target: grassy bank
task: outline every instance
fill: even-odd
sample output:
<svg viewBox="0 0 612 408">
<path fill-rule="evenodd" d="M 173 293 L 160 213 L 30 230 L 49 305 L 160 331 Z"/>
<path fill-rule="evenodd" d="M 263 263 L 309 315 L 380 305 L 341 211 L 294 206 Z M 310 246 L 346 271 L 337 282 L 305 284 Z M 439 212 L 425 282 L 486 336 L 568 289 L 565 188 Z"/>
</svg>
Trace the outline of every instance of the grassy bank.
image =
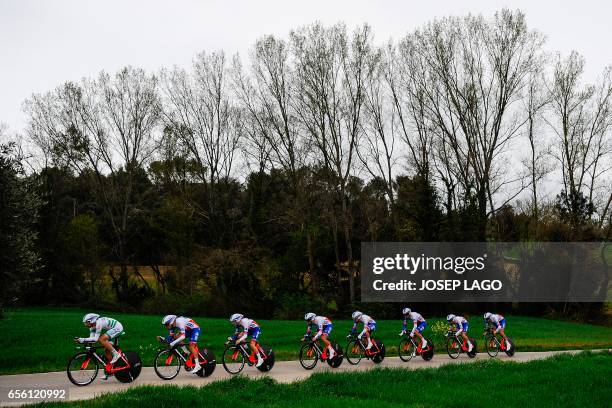
<svg viewBox="0 0 612 408">
<path fill-rule="evenodd" d="M 41 406 L 53 406 L 66 405 L 87 407 L 130 406 L 164 407 L 172 406 L 259 407 L 290 407 L 313 406 L 337 407 L 356 406 L 399 407 L 438 407 L 442 406 L 485 407 L 495 406 L 514 407 L 608 407 L 612 398 L 612 353 L 583 353 L 575 356 L 561 355 L 548 359 L 525 363 L 503 362 L 492 360 L 466 364 L 447 365 L 436 369 L 421 369 L 412 371 L 400 369 L 384 369 L 367 372 L 333 373 L 316 374 L 302 382 L 290 384 L 279 384 L 269 379 L 251 380 L 239 377 L 202 387 L 149 386 L 133 388 L 126 392 L 106 395 L 93 400 L 66 404 L 45 404 Z"/>
<path fill-rule="evenodd" d="M 0 374 L 7 374 L 61 370 L 65 369 L 67 360 L 74 352 L 73 336 L 87 336 L 87 330 L 81 325 L 81 318 L 85 311 L 70 309 L 26 309 L 7 312 L 5 318 L 0 320 L 0 347 L 4 352 L 0 354 Z M 607 348 L 612 347 L 612 328 L 526 317 L 507 316 L 507 332 L 514 339 L 519 351 L 528 351 Z M 165 335 L 165 330 L 159 322 L 162 317 L 113 313 L 109 314 L 123 323 L 126 333 L 121 342 L 123 349 L 138 351 L 145 365 L 151 365 L 153 357 L 159 346 L 155 339 L 155 335 Z M 299 340 L 305 331 L 305 323 L 301 321 L 274 321 L 258 320 L 262 327 L 261 342 L 273 347 L 278 359 L 297 359 Z M 200 343 L 210 348 L 220 357 L 226 337 L 232 333 L 232 325 L 225 319 L 214 319 L 192 316 L 203 328 Z M 397 335 L 401 328 L 401 321 L 378 321 L 377 337 L 386 343 L 390 354 L 394 353 L 398 339 Z M 333 338 L 344 345 L 344 337 L 352 324 L 347 320 L 334 320 Z M 471 318 L 471 335 L 481 340 L 482 326 L 480 315 Z M 428 319 L 425 336 L 436 339 L 439 352 L 443 352 L 442 339 L 433 334 L 431 329 L 438 319 Z"/>
</svg>

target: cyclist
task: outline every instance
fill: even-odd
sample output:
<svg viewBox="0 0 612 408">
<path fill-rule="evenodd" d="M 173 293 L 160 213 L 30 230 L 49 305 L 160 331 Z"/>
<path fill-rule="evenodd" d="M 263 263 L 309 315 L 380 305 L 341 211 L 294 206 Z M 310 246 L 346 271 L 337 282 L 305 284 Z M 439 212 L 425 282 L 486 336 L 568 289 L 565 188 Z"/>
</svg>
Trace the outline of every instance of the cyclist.
<svg viewBox="0 0 612 408">
<path fill-rule="evenodd" d="M 422 332 L 426 326 L 426 321 L 420 313 L 414 312 L 409 308 L 405 307 L 402 311 L 404 317 L 402 330 L 399 335 L 402 336 L 407 333 L 407 329 L 408 321 L 411 320 L 413 324 L 412 330 L 410 332 L 410 337 L 412 337 L 416 334 L 420 338 L 421 342 L 421 349 L 425 349 L 427 346 L 427 341 L 422 334 Z"/>
<path fill-rule="evenodd" d="M 82 321 L 85 326 L 90 329 L 90 336 L 86 338 L 75 337 L 75 342 L 80 343 L 90 343 L 98 341 L 104 347 L 106 359 L 113 365 L 120 357 L 120 355 L 115 349 L 110 340 L 116 339 L 119 335 L 123 333 L 123 325 L 118 321 L 108 317 L 102 317 L 98 314 L 92 313 L 88 313 L 83 317 Z"/>
<path fill-rule="evenodd" d="M 504 316 L 497 314 L 493 314 L 489 312 L 484 314 L 485 327 L 485 331 L 488 329 L 489 325 L 495 328 L 494 333 L 495 334 L 499 332 L 502 336 L 505 341 L 508 348 L 510 347 L 507 337 L 505 333 L 505 328 L 506 322 Z"/>
<path fill-rule="evenodd" d="M 260 327 L 256 321 L 245 317 L 242 314 L 236 313 L 231 315 L 230 320 L 236 327 L 234 335 L 228 338 L 228 341 L 232 340 L 236 342 L 236 344 L 245 341 L 248 336 L 251 336 L 250 343 L 250 347 L 252 352 L 248 360 L 257 367 L 261 366 L 264 362 L 264 360 L 259 353 L 257 345 L 257 340 L 261 331 Z"/>
<path fill-rule="evenodd" d="M 192 374 L 197 374 L 202 368 L 199 361 L 199 356 L 197 344 L 201 329 L 195 321 L 187 317 L 172 315 L 167 315 L 162 318 L 161 322 L 169 331 L 169 335 L 166 339 L 169 343 L 170 347 L 174 347 L 187 338 L 189 339 L 189 343 L 188 347 L 195 365 L 191 371 Z"/>
<path fill-rule="evenodd" d="M 318 316 L 314 313 L 306 313 L 304 318 L 307 323 L 307 331 L 304 337 L 306 337 L 311 334 L 313 328 L 316 327 L 317 331 L 311 340 L 316 341 L 319 337 L 327 347 L 323 352 L 321 358 L 331 360 L 335 357 L 335 352 L 329 340 L 329 335 L 331 332 L 333 326 L 331 320 L 323 316 Z M 327 351 L 327 350 L 329 350 L 329 357 Z"/>
<path fill-rule="evenodd" d="M 376 321 L 369 316 L 364 314 L 359 311 L 355 311 L 352 313 L 352 317 L 354 324 L 351 330 L 350 334 L 354 334 L 356 331 L 359 322 L 363 323 L 363 329 L 361 333 L 356 337 L 360 340 L 364 335 L 367 340 L 367 345 L 366 350 L 370 350 L 373 345 L 371 338 L 371 332 L 376 330 Z"/>
<path fill-rule="evenodd" d="M 466 341 L 468 345 L 468 352 L 472 352 L 473 346 L 467 335 L 469 327 L 469 322 L 465 318 L 461 316 L 457 316 L 453 314 L 449 314 L 447 317 L 447 320 L 451 327 L 457 329 L 455 335 L 457 338 L 460 334 Z"/>
</svg>

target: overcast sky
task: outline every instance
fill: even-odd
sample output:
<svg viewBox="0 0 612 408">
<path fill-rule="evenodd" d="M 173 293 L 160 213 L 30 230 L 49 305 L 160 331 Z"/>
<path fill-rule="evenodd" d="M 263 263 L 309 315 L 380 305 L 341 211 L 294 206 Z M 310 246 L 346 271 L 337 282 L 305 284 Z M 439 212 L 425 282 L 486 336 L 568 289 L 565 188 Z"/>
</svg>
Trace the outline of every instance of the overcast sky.
<svg viewBox="0 0 612 408">
<path fill-rule="evenodd" d="M 481 14 L 489 16 L 502 7 L 518 8 L 526 12 L 529 25 L 547 36 L 547 49 L 566 53 L 573 49 L 580 51 L 587 59 L 587 77 L 592 79 L 612 62 L 612 26 L 610 22 L 612 7 L 609 1 L 576 0 L 572 1 L 535 0 L 527 1 L 469 0 L 425 1 L 343 1 L 335 0 L 285 1 L 249 0 L 213 1 L 170 1 L 150 0 L 142 1 L 24 0 L 0 0 L 0 122 L 6 123 L 12 131 L 20 131 L 24 125 L 24 116 L 21 110 L 22 101 L 32 93 L 49 90 L 67 80 L 77 80 L 84 76 L 94 76 L 101 70 L 112 72 L 127 64 L 151 70 L 173 65 L 187 66 L 196 53 L 203 50 L 224 49 L 229 55 L 239 52 L 244 55 L 257 37 L 270 33 L 286 37 L 290 29 L 318 20 L 328 25 L 343 20 L 350 28 L 366 22 L 373 26 L 377 42 L 400 38 L 407 32 L 434 18 L 449 15 Z"/>
</svg>

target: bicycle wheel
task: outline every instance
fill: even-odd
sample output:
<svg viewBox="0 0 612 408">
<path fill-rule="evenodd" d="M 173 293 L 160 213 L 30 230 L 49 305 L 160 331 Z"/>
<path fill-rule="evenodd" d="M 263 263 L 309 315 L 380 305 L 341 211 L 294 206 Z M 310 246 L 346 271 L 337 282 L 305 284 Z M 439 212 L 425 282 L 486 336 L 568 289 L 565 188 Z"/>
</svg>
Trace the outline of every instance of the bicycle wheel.
<svg viewBox="0 0 612 408">
<path fill-rule="evenodd" d="M 162 349 L 156 354 L 154 361 L 154 369 L 157 375 L 162 379 L 166 380 L 170 380 L 174 378 L 179 374 L 181 367 L 182 363 L 176 354 L 174 350 L 166 349 Z"/>
<path fill-rule="evenodd" d="M 88 353 L 83 352 L 75 355 L 69 361 L 67 368 L 67 375 L 69 379 L 74 385 L 81 386 L 85 386 L 93 382 L 97 376 L 99 368 L 98 361 Z"/>
<path fill-rule="evenodd" d="M 332 360 L 328 359 L 327 362 L 330 367 L 334 368 L 338 368 L 341 364 L 344 358 L 344 356 L 343 351 L 341 347 L 338 343 L 334 343 L 333 346 L 336 353 L 336 354 Z"/>
<path fill-rule="evenodd" d="M 358 342 L 354 340 L 352 340 L 347 343 L 346 349 L 345 356 L 347 360 L 351 365 L 355 365 L 359 363 L 363 357 L 363 351 Z"/>
<path fill-rule="evenodd" d="M 399 343 L 398 348 L 398 354 L 401 360 L 405 362 L 407 362 L 411 360 L 413 356 L 414 350 L 414 345 L 411 340 L 407 338 L 403 338 Z"/>
<path fill-rule="evenodd" d="M 264 372 L 270 371 L 273 367 L 275 362 L 275 355 L 273 350 L 261 344 L 259 346 L 261 351 L 262 351 L 265 356 L 264 363 L 258 367 L 256 365 L 256 367 L 259 371 Z"/>
<path fill-rule="evenodd" d="M 459 341 L 453 336 L 447 338 L 446 347 L 448 355 L 453 359 L 457 359 L 459 356 L 461 352 L 461 345 Z"/>
<path fill-rule="evenodd" d="M 202 369 L 197 372 L 197 375 L 201 377 L 207 377 L 211 375 L 214 371 L 216 367 L 216 362 L 214 354 L 211 350 L 204 348 L 205 349 L 200 349 L 199 354 L 200 362 L 202 365 Z M 202 362 L 206 361 L 206 363 Z"/>
<path fill-rule="evenodd" d="M 222 360 L 223 366 L 226 371 L 231 374 L 235 374 L 240 373 L 243 369 L 246 363 L 244 355 L 239 348 L 234 345 L 226 348 L 223 353 Z"/>
<path fill-rule="evenodd" d="M 497 340 L 494 335 L 488 334 L 485 338 L 487 354 L 491 357 L 495 357 L 498 355 L 499 351 L 499 344 Z"/>
<path fill-rule="evenodd" d="M 318 354 L 313 344 L 303 344 L 300 350 L 299 357 L 300 364 L 303 368 L 307 370 L 311 370 L 317 365 L 318 361 Z"/>
<path fill-rule="evenodd" d="M 429 361 L 433 358 L 434 352 L 434 344 L 431 340 L 427 339 L 428 344 L 425 351 L 424 349 L 421 353 L 422 360 Z"/>
<path fill-rule="evenodd" d="M 122 352 L 119 350 L 121 357 L 114 365 L 115 373 L 115 378 L 120 382 L 125 383 L 129 383 L 135 380 L 139 376 L 142 366 L 140 359 L 137 353 L 133 352 Z"/>
<path fill-rule="evenodd" d="M 374 355 L 372 355 L 371 359 L 375 364 L 379 364 L 384 360 L 386 353 L 385 345 L 380 341 L 376 339 L 371 339 L 374 343 L 373 347 L 371 348 L 376 350 Z"/>
</svg>

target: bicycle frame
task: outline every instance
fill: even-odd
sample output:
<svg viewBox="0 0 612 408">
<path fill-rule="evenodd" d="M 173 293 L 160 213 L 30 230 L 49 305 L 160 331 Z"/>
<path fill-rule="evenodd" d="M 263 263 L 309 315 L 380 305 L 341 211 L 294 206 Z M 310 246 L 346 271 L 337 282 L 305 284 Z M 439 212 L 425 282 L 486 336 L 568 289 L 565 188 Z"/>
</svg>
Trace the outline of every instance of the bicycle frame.
<svg viewBox="0 0 612 408">
<path fill-rule="evenodd" d="M 91 358 L 95 358 L 104 368 L 104 371 L 108 374 L 113 374 L 119 371 L 126 370 L 131 368 L 131 366 L 121 350 L 117 348 L 116 350 L 120 355 L 120 359 L 126 363 L 125 366 L 119 367 L 118 368 L 114 367 L 114 363 L 112 364 L 106 361 L 96 352 L 99 347 L 94 346 L 92 343 L 86 343 L 83 347 L 88 354 L 88 358 L 82 363 L 81 368 L 83 370 L 87 369 Z"/>
<path fill-rule="evenodd" d="M 236 360 L 238 351 L 245 357 L 246 363 L 250 366 L 254 365 L 252 364 L 249 358 L 250 356 L 249 348 L 247 351 L 247 345 L 244 341 L 237 344 L 235 342 L 236 349 L 232 357 L 233 360 Z M 258 342 L 256 340 L 256 345 L 258 352 L 264 360 L 268 358 L 267 354 L 265 352 Z"/>
<path fill-rule="evenodd" d="M 451 336 L 455 338 L 455 341 L 458 341 L 462 352 L 467 352 L 469 348 L 467 340 L 466 340 L 462 335 L 460 340 L 456 335 L 456 331 L 450 331 L 447 333 L 447 337 Z"/>
<path fill-rule="evenodd" d="M 309 342 L 310 345 L 312 345 L 315 352 L 317 356 L 317 359 L 321 359 L 322 357 L 323 352 L 320 347 L 318 343 L 318 339 L 317 341 L 310 339 Z M 309 356 L 310 358 L 310 355 Z"/>
<path fill-rule="evenodd" d="M 363 352 L 366 357 L 372 356 L 377 354 L 381 351 L 380 350 L 374 338 L 370 336 L 370 341 L 372 342 L 373 346 L 372 348 L 376 347 L 376 351 L 372 351 L 372 349 L 368 350 L 367 349 L 365 344 L 364 346 L 363 340 L 354 335 L 351 335 L 355 341 L 355 343 L 359 345 Z"/>
<path fill-rule="evenodd" d="M 493 329 L 487 329 L 487 332 L 485 336 L 488 337 L 490 336 L 493 341 L 494 341 L 501 351 L 507 352 L 508 348 L 506 344 L 506 340 L 505 342 L 502 336 L 501 341 L 500 339 Z"/>
<path fill-rule="evenodd" d="M 172 353 L 166 358 L 166 364 L 170 366 L 172 357 L 176 355 L 185 367 L 190 369 L 196 366 L 194 361 L 193 354 L 189 351 L 189 357 L 186 357 L 184 351 L 181 350 L 181 348 L 186 346 L 186 344 L 182 343 L 172 348 L 173 353 Z M 200 360 L 200 365 L 208 363 L 208 361 L 200 352 L 199 348 L 196 345 L 196 351 L 201 361 Z"/>
<path fill-rule="evenodd" d="M 410 337 L 407 333 L 406 335 L 406 339 L 407 337 L 411 343 L 416 351 L 416 354 L 419 355 L 424 351 L 427 351 L 428 347 L 425 348 L 427 349 L 422 349 L 421 346 L 422 342 L 420 341 L 417 343 L 415 342 L 414 337 Z"/>
</svg>

